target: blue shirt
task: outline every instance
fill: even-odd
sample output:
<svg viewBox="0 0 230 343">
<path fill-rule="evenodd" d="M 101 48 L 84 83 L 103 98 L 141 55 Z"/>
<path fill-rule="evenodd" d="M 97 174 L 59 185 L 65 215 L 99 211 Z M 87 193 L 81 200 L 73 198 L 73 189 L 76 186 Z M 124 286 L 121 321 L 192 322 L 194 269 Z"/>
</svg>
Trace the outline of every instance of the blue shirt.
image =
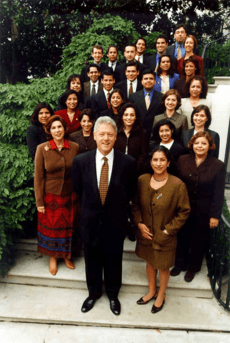
<svg viewBox="0 0 230 343">
<path fill-rule="evenodd" d="M 147 93 L 149 94 L 150 101 L 150 105 L 151 103 L 154 92 L 154 88 L 149 92 L 147 92 L 144 88 L 143 90 L 144 94 L 144 97 L 146 97 Z"/>
<path fill-rule="evenodd" d="M 185 56 L 185 52 L 186 52 L 184 47 L 182 43 L 180 44 L 178 44 L 176 41 L 175 45 L 174 56 L 177 60 L 177 50 L 179 45 L 180 45 L 181 50 L 181 54 L 182 56 L 180 57 L 184 57 Z"/>
</svg>

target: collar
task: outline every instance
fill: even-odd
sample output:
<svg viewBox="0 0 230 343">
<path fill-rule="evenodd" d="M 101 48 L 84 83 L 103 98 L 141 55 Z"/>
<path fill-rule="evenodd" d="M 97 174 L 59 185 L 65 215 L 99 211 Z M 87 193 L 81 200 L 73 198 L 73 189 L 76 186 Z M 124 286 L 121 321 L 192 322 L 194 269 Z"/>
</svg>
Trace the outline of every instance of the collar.
<svg viewBox="0 0 230 343">
<path fill-rule="evenodd" d="M 128 84 L 129 86 L 131 82 L 132 82 L 132 86 L 133 85 L 137 84 L 137 77 L 134 81 L 130 81 L 130 80 L 127 79 Z"/>
<path fill-rule="evenodd" d="M 154 92 L 154 88 L 149 92 L 147 92 L 143 87 L 144 97 L 148 94 L 147 93 L 150 95 L 152 95 Z"/>
<path fill-rule="evenodd" d="M 102 161 L 100 160 L 104 159 L 102 158 L 105 157 L 109 160 L 113 160 L 114 156 L 114 149 L 112 149 L 108 155 L 105 155 L 101 154 L 101 153 L 98 149 L 97 147 L 96 152 L 96 160 Z"/>
<path fill-rule="evenodd" d="M 175 42 L 175 45 L 177 49 L 179 45 L 181 48 L 184 48 L 183 43 L 179 44 L 178 42 Z"/>
<path fill-rule="evenodd" d="M 173 115 L 171 116 L 173 117 L 167 117 L 167 115 L 165 111 L 164 113 L 165 118 L 167 118 L 167 119 L 176 121 L 179 114 L 175 111 Z"/>
<path fill-rule="evenodd" d="M 108 61 L 108 66 L 111 67 L 113 66 L 111 65 L 115 65 L 117 62 L 117 60 L 113 62 Z"/>
<path fill-rule="evenodd" d="M 108 95 L 108 91 L 111 95 L 112 90 L 113 92 L 113 88 L 109 91 L 105 90 L 105 88 L 103 88 L 104 93 L 107 99 Z"/>
<path fill-rule="evenodd" d="M 94 84 L 90 79 L 90 85 L 93 86 L 91 85 L 95 84 L 95 86 L 99 84 L 99 80 L 97 80 Z"/>
<path fill-rule="evenodd" d="M 51 151 L 52 150 L 53 150 L 57 149 L 56 142 L 55 144 L 54 140 L 50 140 Z M 66 140 L 65 138 L 63 147 L 69 149 L 70 147 L 69 148 L 69 143 L 67 139 Z"/>
</svg>

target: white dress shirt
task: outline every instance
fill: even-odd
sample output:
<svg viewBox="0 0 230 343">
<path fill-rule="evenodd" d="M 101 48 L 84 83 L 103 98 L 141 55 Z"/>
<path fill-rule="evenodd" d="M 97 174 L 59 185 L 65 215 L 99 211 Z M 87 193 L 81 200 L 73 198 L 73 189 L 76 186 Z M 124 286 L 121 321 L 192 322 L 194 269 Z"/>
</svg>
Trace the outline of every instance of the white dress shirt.
<svg viewBox="0 0 230 343">
<path fill-rule="evenodd" d="M 103 157 L 106 157 L 108 160 L 108 168 L 109 166 L 108 173 L 108 185 L 109 185 L 111 177 L 113 165 L 114 157 L 114 150 L 113 148 L 109 154 L 105 156 L 101 154 L 99 150 L 97 148 L 96 153 L 96 169 L 97 181 L 98 187 L 99 189 L 100 180 L 101 170 L 104 163 Z"/>
<path fill-rule="evenodd" d="M 138 61 L 143 64 L 143 53 L 141 56 L 135 55 L 135 60 Z"/>
<path fill-rule="evenodd" d="M 133 93 L 136 92 L 137 88 L 137 79 L 133 80 L 135 81 L 131 81 L 127 80 L 127 97 L 129 97 L 129 93 L 130 83 L 132 82 Z"/>
<path fill-rule="evenodd" d="M 112 68 L 113 70 L 114 72 L 116 67 L 117 61 L 112 62 L 108 61 L 108 66 Z M 112 66 L 112 64 L 113 64 L 113 65 Z"/>
<path fill-rule="evenodd" d="M 162 143 L 160 143 L 160 145 L 166 147 L 169 151 L 172 146 L 174 142 L 174 140 L 171 142 L 166 144 Z"/>
<path fill-rule="evenodd" d="M 103 88 L 103 90 L 105 95 L 106 101 L 108 98 L 108 91 Z M 113 87 L 109 92 L 111 94 L 112 90 L 113 92 Z"/>
</svg>

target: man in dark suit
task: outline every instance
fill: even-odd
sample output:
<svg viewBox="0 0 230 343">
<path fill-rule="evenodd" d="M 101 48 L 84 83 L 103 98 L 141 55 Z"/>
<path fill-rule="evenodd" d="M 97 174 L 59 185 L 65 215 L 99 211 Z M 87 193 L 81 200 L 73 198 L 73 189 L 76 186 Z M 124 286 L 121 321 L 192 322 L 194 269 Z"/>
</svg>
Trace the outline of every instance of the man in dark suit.
<svg viewBox="0 0 230 343">
<path fill-rule="evenodd" d="M 137 92 L 130 95 L 129 100 L 133 102 L 137 105 L 141 119 L 143 124 L 143 128 L 147 131 L 147 140 L 149 143 L 153 122 L 155 116 L 163 112 L 161 106 L 161 101 L 163 94 L 160 93 L 154 90 L 155 80 L 155 73 L 151 69 L 147 69 L 143 72 L 142 79 L 143 90 Z"/>
<path fill-rule="evenodd" d="M 109 60 L 105 63 L 107 66 L 113 69 L 115 81 L 116 79 L 116 75 L 117 69 L 120 64 L 117 60 L 118 56 L 118 50 L 117 46 L 112 44 L 113 45 L 109 45 L 107 52 L 107 56 Z"/>
<path fill-rule="evenodd" d="M 100 83 L 99 79 L 100 73 L 100 69 L 98 65 L 96 64 L 89 64 L 87 71 L 88 69 L 87 76 L 89 77 L 90 81 L 84 83 L 84 95 L 89 98 L 94 95 L 98 93 L 99 91 L 103 89 L 103 85 Z"/>
<path fill-rule="evenodd" d="M 125 71 L 126 63 L 130 62 L 131 61 L 135 61 L 136 49 L 136 48 L 135 44 L 130 43 L 126 44 L 124 51 L 124 56 L 126 60 L 126 62 L 117 67 L 117 80 L 115 81 L 119 82 L 125 80 L 126 80 Z M 142 72 L 147 68 L 147 66 L 137 61 L 139 73 L 139 77 L 137 78 L 141 79 Z"/>
<path fill-rule="evenodd" d="M 129 202 L 135 191 L 135 159 L 118 151 L 113 149 L 114 144 L 116 139 L 117 129 L 115 122 L 109 117 L 101 117 L 95 122 L 94 132 L 94 136 L 97 146 L 97 150 L 85 153 L 74 158 L 72 170 L 72 178 L 74 190 L 80 198 L 81 204 L 81 234 L 84 245 L 84 253 L 86 268 L 86 277 L 89 296 L 84 302 L 82 306 L 82 312 L 87 312 L 92 309 L 96 300 L 100 298 L 102 294 L 102 274 L 104 269 L 104 280 L 106 292 L 110 302 L 110 309 L 115 315 L 119 315 L 121 310 L 118 295 L 121 286 L 122 276 L 122 262 L 123 244 L 126 233 L 127 221 L 127 209 Z"/>
<path fill-rule="evenodd" d="M 102 59 L 104 55 L 103 54 L 103 49 L 101 45 L 97 44 L 93 46 L 91 55 L 93 59 L 93 61 L 90 61 L 90 64 L 95 63 L 93 64 L 97 64 L 100 68 L 100 72 L 101 72 L 107 68 L 107 66 L 106 64 L 101 62 L 101 58 Z M 84 83 L 90 80 L 87 74 L 88 72 L 88 65 L 84 66 L 81 72 L 81 75 L 83 82 Z"/>
<path fill-rule="evenodd" d="M 137 39 L 135 43 L 136 49 L 136 55 L 135 57 L 136 61 L 137 61 L 145 65 L 147 65 L 148 57 L 144 53 L 146 49 L 146 40 L 142 37 L 141 37 Z"/>
<path fill-rule="evenodd" d="M 161 35 L 158 36 L 156 40 L 156 47 L 157 53 L 149 57 L 147 63 L 146 63 L 149 68 L 155 71 L 158 65 L 160 57 L 166 53 L 166 49 L 168 45 L 168 39 L 166 35 L 161 34 Z"/>
<path fill-rule="evenodd" d="M 101 112 L 107 109 L 108 109 L 109 105 L 108 102 L 108 98 L 113 89 L 113 88 L 115 81 L 113 72 L 111 68 L 109 68 L 102 73 L 102 77 L 101 82 L 103 86 L 103 90 L 99 91 L 97 94 L 91 97 L 91 107 L 93 114 L 93 118 L 96 119 L 99 117 Z"/>
<path fill-rule="evenodd" d="M 143 89 L 143 87 L 141 83 L 137 78 L 139 74 L 138 65 L 136 61 L 131 61 L 126 64 L 125 69 L 126 80 L 120 82 L 116 84 L 115 83 L 115 88 L 121 89 L 123 93 L 126 98 L 128 99 L 130 95 L 131 94 Z"/>
</svg>

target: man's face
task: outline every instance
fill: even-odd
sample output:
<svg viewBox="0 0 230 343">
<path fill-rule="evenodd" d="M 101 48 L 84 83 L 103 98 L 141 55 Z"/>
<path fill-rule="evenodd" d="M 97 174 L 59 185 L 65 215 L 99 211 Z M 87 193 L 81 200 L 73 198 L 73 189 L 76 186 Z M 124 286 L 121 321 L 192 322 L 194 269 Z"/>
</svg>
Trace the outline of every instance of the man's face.
<svg viewBox="0 0 230 343">
<path fill-rule="evenodd" d="M 94 48 L 92 53 L 91 54 L 91 55 L 96 63 L 99 64 L 103 56 L 102 50 L 100 49 Z"/>
<path fill-rule="evenodd" d="M 146 49 L 146 45 L 144 40 L 143 39 L 139 39 L 136 44 L 136 49 L 138 54 L 141 55 L 143 54 Z"/>
<path fill-rule="evenodd" d="M 113 147 L 116 140 L 116 133 L 112 125 L 107 123 L 103 123 L 103 121 L 99 126 L 96 132 L 94 132 L 94 138 L 96 142 L 98 150 L 99 150 L 101 154 L 105 156 L 109 154 L 111 151 Z"/>
<path fill-rule="evenodd" d="M 137 76 L 139 75 L 139 71 L 136 70 L 138 69 L 134 66 L 128 66 L 126 69 L 125 74 L 127 79 L 132 82 L 136 80 Z"/>
<path fill-rule="evenodd" d="M 134 61 L 135 59 L 136 52 L 136 48 L 132 46 L 127 46 L 125 49 L 124 53 L 124 57 L 125 57 L 127 61 Z"/>
<path fill-rule="evenodd" d="M 115 62 L 117 60 L 118 54 L 117 49 L 113 47 L 110 47 L 108 53 L 107 52 L 107 57 L 108 57 L 110 62 Z"/>
<path fill-rule="evenodd" d="M 95 81 L 96 83 L 100 75 L 100 73 L 96 67 L 90 67 L 89 72 L 87 74 L 91 81 L 95 83 Z"/>
<path fill-rule="evenodd" d="M 159 55 L 163 55 L 165 52 L 168 45 L 168 44 L 164 38 L 158 38 L 156 42 L 156 48 Z"/>
<path fill-rule="evenodd" d="M 106 91 L 110 91 L 112 89 L 115 82 L 115 80 L 112 75 L 104 75 L 101 81 L 101 84 L 102 82 L 104 88 Z"/>
<path fill-rule="evenodd" d="M 148 92 L 152 90 L 155 84 L 155 78 L 153 74 L 144 74 L 142 78 L 141 84 L 142 83 L 144 89 Z"/>
<path fill-rule="evenodd" d="M 186 33 L 185 29 L 182 27 L 181 27 L 177 29 L 174 34 L 174 39 L 175 37 L 176 42 L 180 44 L 184 42 L 185 39 L 187 34 Z"/>
</svg>

